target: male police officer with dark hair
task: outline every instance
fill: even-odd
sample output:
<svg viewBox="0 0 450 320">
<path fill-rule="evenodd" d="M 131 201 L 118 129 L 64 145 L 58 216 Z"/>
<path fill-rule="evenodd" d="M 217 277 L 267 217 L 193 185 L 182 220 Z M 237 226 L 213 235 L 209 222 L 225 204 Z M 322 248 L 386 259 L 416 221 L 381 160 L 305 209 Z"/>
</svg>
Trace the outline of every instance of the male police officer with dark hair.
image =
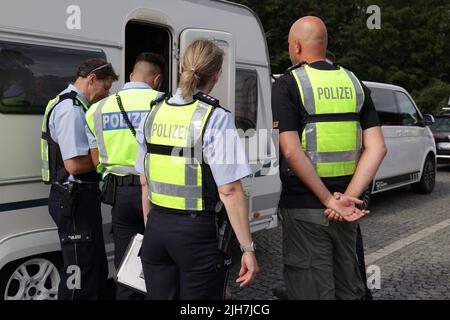
<svg viewBox="0 0 450 320">
<path fill-rule="evenodd" d="M 282 192 L 280 202 L 280 212 L 283 228 L 283 253 L 284 275 L 289 299 L 360 299 L 365 292 L 359 271 L 355 253 L 356 243 L 356 221 L 366 213 L 357 209 L 354 205 L 363 203 L 357 199 L 372 179 L 386 152 L 379 120 L 370 97 L 370 92 L 351 72 L 340 66 L 326 62 L 327 32 L 324 23 L 317 17 L 304 17 L 293 24 L 289 34 L 289 52 L 293 67 L 274 84 L 272 98 L 274 128 L 280 129 L 280 172 L 282 183 Z"/>
<path fill-rule="evenodd" d="M 48 103 L 44 116 L 42 127 L 41 152 L 42 162 L 42 175 L 44 182 L 52 184 L 49 199 L 49 212 L 58 227 L 64 265 L 60 273 L 61 279 L 58 292 L 58 299 L 96 299 L 100 298 L 104 290 L 108 272 L 102 229 L 102 220 L 100 207 L 98 183 L 99 179 L 89 153 L 89 144 L 85 132 L 85 113 L 89 105 L 107 96 L 112 83 L 118 78 L 109 62 L 99 58 L 84 61 L 78 69 L 75 82 Z"/>
<path fill-rule="evenodd" d="M 138 146 L 135 136 L 135 130 L 150 110 L 150 102 L 161 94 L 151 88 L 158 89 L 161 83 L 165 63 L 162 57 L 154 53 L 144 52 L 137 57 L 129 82 L 125 84 L 122 90 L 98 102 L 91 107 L 86 114 L 87 128 L 86 132 L 92 144 L 90 146 L 94 164 L 98 166 L 96 170 L 102 174 L 104 185 L 102 197 L 104 202 L 113 206 L 112 211 L 112 224 L 115 249 L 114 267 L 118 268 L 132 237 L 138 233 L 143 234 L 145 229 L 141 194 L 141 184 L 139 175 L 134 168 Z M 124 287 L 117 286 L 116 298 L 121 300 L 128 299 L 139 299 L 143 297 Z"/>
</svg>

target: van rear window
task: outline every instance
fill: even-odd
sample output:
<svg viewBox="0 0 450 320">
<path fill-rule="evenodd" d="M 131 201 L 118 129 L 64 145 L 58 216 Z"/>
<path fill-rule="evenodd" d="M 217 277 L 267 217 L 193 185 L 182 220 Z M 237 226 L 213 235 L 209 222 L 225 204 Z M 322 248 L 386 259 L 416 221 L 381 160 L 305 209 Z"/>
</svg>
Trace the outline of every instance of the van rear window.
<svg viewBox="0 0 450 320">
<path fill-rule="evenodd" d="M 93 51 L 72 49 L 1 41 L 0 41 L 0 112 L 14 114 L 43 114 L 48 101 L 53 98 L 73 81 L 79 66 L 84 60 L 92 58 L 106 58 L 105 54 L 101 51 Z"/>
<path fill-rule="evenodd" d="M 383 126 L 398 126 L 402 125 L 402 120 L 398 110 L 396 102 L 393 91 L 386 89 L 374 88 L 370 87 L 371 93 L 371 97 L 373 101 Z"/>
</svg>

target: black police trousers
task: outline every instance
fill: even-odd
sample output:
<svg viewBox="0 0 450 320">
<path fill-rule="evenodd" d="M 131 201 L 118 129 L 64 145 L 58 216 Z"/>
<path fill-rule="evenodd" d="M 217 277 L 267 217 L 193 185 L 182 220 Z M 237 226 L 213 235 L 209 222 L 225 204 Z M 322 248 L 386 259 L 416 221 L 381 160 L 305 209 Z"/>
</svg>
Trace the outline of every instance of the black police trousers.
<svg viewBox="0 0 450 320">
<path fill-rule="evenodd" d="M 145 225 L 144 224 L 141 195 L 141 185 L 137 186 L 122 186 L 118 185 L 116 191 L 115 203 L 111 211 L 112 217 L 112 226 L 115 251 L 114 263 L 117 271 L 132 237 L 138 233 L 144 234 Z M 137 293 L 125 287 L 118 285 L 116 289 L 116 300 L 136 300 L 146 298 L 141 294 Z"/>
<path fill-rule="evenodd" d="M 105 289 L 108 272 L 107 260 L 105 250 L 104 240 L 102 230 L 102 221 L 99 196 L 100 192 L 97 183 L 79 185 L 79 194 L 77 204 L 77 209 L 71 217 L 64 216 L 61 209 L 62 195 L 52 186 L 49 198 L 49 210 L 50 214 L 57 226 L 58 230 L 63 258 L 63 267 L 60 272 L 61 279 L 58 290 L 58 300 L 79 300 L 98 299 L 102 298 Z"/>
<path fill-rule="evenodd" d="M 174 299 L 189 300 L 223 300 L 227 281 L 229 265 L 231 260 L 226 258 L 223 253 L 218 250 L 218 242 L 216 234 L 216 220 L 214 212 L 202 212 L 194 215 L 181 211 L 169 210 L 153 205 L 152 206 L 147 223 L 141 251 L 141 258 L 146 286 L 148 299 L 155 300 L 170 300 Z"/>
</svg>

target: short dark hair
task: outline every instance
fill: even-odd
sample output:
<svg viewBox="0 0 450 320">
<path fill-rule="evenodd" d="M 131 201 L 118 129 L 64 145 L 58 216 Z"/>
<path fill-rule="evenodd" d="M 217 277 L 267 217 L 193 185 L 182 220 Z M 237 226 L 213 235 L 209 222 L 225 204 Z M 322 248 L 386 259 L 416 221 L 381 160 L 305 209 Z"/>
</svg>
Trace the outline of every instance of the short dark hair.
<svg viewBox="0 0 450 320">
<path fill-rule="evenodd" d="M 165 61 L 163 57 L 159 54 L 154 53 L 150 52 L 141 52 L 137 57 L 135 61 L 135 65 L 139 62 L 143 61 L 153 65 L 156 66 L 161 76 L 161 78 L 163 77 L 163 73 L 165 69 Z"/>
<path fill-rule="evenodd" d="M 118 76 L 115 72 L 111 64 L 104 59 L 100 58 L 93 58 L 84 61 L 80 66 L 76 75 L 76 79 L 80 77 L 84 78 L 88 77 L 92 73 L 96 75 L 97 79 L 103 80 L 109 77 L 112 77 L 114 81 L 118 81 Z"/>
</svg>

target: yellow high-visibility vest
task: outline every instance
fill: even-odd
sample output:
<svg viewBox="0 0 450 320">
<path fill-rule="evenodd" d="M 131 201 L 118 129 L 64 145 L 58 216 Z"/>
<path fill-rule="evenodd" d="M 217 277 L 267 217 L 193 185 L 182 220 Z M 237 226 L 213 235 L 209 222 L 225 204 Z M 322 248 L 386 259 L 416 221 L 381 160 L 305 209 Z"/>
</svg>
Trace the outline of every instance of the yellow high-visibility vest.
<svg viewBox="0 0 450 320">
<path fill-rule="evenodd" d="M 120 91 L 117 95 L 112 95 L 92 105 L 86 113 L 86 120 L 89 128 L 96 139 L 99 156 L 99 164 L 97 167 L 97 172 L 101 173 L 104 178 L 107 174 L 111 173 L 118 176 L 133 175 L 138 175 L 134 167 L 138 148 L 138 144 L 125 119 L 118 105 L 117 96 L 118 95 L 133 128 L 137 129 L 142 119 L 145 118 L 150 110 L 150 102 L 162 93 L 149 88 L 128 89 Z"/>
<path fill-rule="evenodd" d="M 69 175 L 65 169 L 63 161 L 60 152 L 59 146 L 52 140 L 49 130 L 49 126 L 50 114 L 59 103 L 67 99 L 72 99 L 75 105 L 78 105 L 82 107 L 85 112 L 89 107 L 84 103 L 82 98 L 78 96 L 75 91 L 71 91 L 71 92 L 60 95 L 49 101 L 46 107 L 42 123 L 40 144 L 41 162 L 41 170 L 42 180 L 46 183 L 65 180 Z"/>
<path fill-rule="evenodd" d="M 305 63 L 291 72 L 296 81 L 299 90 L 302 103 L 308 115 L 305 119 L 301 139 L 302 148 L 315 167 L 319 177 L 334 177 L 353 175 L 360 156 L 362 145 L 362 131 L 359 118 L 359 114 L 364 102 L 364 92 L 360 82 L 353 73 L 339 66 L 339 70 L 321 70 L 313 68 Z"/>
<path fill-rule="evenodd" d="M 218 100 L 206 100 L 195 100 L 189 105 L 173 106 L 164 101 L 159 102 L 148 115 L 145 124 L 145 137 L 148 152 L 145 158 L 145 171 L 149 186 L 149 199 L 153 204 L 170 209 L 195 211 L 214 210 L 219 198 L 216 185 L 209 166 L 203 162 L 202 137 L 208 120 L 215 107 L 213 104 L 207 103 Z"/>
</svg>

